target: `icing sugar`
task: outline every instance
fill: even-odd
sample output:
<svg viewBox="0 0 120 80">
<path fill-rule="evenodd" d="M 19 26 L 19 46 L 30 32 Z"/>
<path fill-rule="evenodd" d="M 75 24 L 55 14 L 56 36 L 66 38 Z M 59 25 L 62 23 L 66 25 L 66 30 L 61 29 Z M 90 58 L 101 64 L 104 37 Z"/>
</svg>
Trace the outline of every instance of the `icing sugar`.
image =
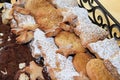
<svg viewBox="0 0 120 80">
<path fill-rule="evenodd" d="M 89 19 L 87 10 L 83 8 L 81 8 L 77 6 L 75 7 L 68 7 L 64 8 L 66 9 L 66 11 L 62 11 L 62 15 L 64 16 L 64 19 L 71 16 L 72 15 L 76 15 L 79 22 L 82 23 L 88 23 L 86 24 L 91 23 L 90 19 Z"/>
<path fill-rule="evenodd" d="M 120 75 L 120 52 L 119 50 L 118 54 L 115 55 L 115 56 L 108 59 L 117 70 Z"/>
<path fill-rule="evenodd" d="M 18 27 L 23 28 L 34 27 L 32 26 L 36 25 L 36 22 L 33 16 L 29 15 L 25 15 L 17 12 L 15 10 L 14 12 L 14 16 L 16 20 L 17 18 Z M 14 21 L 13 19 L 13 23 L 16 23 Z"/>
<path fill-rule="evenodd" d="M 103 59 L 107 59 L 114 55 L 115 54 L 119 52 L 119 47 L 117 43 L 114 38 L 110 39 L 106 39 L 102 41 L 99 41 L 95 43 L 90 43 L 89 45 L 94 52 L 98 54 L 99 57 Z"/>
<path fill-rule="evenodd" d="M 79 75 L 75 70 L 72 63 L 72 58 L 67 58 L 64 56 L 58 53 L 55 52 L 58 50 L 58 49 L 54 42 L 54 38 L 48 38 L 46 37 L 44 32 L 39 29 L 36 29 L 34 33 L 34 40 L 29 44 L 33 47 L 36 47 L 37 50 L 41 49 L 39 50 L 41 51 L 37 51 L 41 53 L 38 53 L 44 57 L 44 63 L 48 68 L 48 72 L 50 68 L 55 69 L 59 69 L 59 72 L 58 70 L 54 70 L 55 76 L 57 79 L 58 80 L 73 80 L 73 76 L 79 76 Z M 33 54 L 35 54 L 37 53 L 33 51 L 35 51 L 34 49 L 36 48 L 31 48 L 33 52 Z"/>
<path fill-rule="evenodd" d="M 105 39 L 107 37 L 108 33 L 107 31 L 106 31 L 102 28 L 92 23 L 86 23 L 88 24 L 84 23 L 80 23 L 80 25 L 79 25 L 75 28 L 76 32 L 80 32 L 77 34 L 80 38 L 83 46 L 86 47 L 87 44 L 98 41 L 98 40 Z"/>
<path fill-rule="evenodd" d="M 58 8 L 71 7 L 79 6 L 78 5 L 77 0 L 53 0 L 53 5 L 54 3 L 57 7 Z"/>
</svg>

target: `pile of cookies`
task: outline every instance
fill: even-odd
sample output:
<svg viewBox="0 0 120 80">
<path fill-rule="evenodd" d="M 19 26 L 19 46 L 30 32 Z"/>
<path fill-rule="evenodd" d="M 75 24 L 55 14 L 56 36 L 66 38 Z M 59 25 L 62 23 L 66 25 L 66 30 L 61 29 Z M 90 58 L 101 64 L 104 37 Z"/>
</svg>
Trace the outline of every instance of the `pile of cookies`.
<svg viewBox="0 0 120 80">
<path fill-rule="evenodd" d="M 24 44 L 28 43 L 32 53 L 31 55 L 35 58 L 43 57 L 44 59 L 44 67 L 39 66 L 33 61 L 30 62 L 29 66 L 25 66 L 19 70 L 20 74 L 18 80 L 46 80 L 48 79 L 44 79 L 44 77 L 42 73 L 43 68 L 46 67 L 48 73 L 52 80 L 120 80 L 120 66 L 119 68 L 120 60 L 120 49 L 117 43 L 114 38 L 110 39 L 107 38 L 109 34 L 109 32 L 94 24 L 89 20 L 87 11 L 83 8 L 80 8 L 75 0 L 18 0 L 15 4 L 11 4 L 7 3 L 4 4 L 4 9 L 2 12 L 2 22 L 5 24 L 10 24 L 11 26 L 11 32 L 15 34 L 17 36 L 16 41 L 19 44 Z M 29 76 L 28 77 L 25 73 L 29 74 Z"/>
</svg>

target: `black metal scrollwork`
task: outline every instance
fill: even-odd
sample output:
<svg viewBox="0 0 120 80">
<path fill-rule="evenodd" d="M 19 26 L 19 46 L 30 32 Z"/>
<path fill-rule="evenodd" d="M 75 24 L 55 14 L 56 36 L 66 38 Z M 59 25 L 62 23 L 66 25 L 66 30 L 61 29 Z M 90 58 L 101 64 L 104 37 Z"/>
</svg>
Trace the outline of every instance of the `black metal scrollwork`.
<svg viewBox="0 0 120 80">
<path fill-rule="evenodd" d="M 94 23 L 105 29 L 109 31 L 110 35 L 109 37 L 111 38 L 114 37 L 118 42 L 120 46 L 120 23 L 108 12 L 98 0 L 79 0 L 79 6 L 87 9 L 89 14 L 90 14 L 89 17 L 93 23 Z"/>
<path fill-rule="evenodd" d="M 8 2 L 9 3 L 12 1 L 10 0 L 0 0 L 0 3 Z"/>
</svg>

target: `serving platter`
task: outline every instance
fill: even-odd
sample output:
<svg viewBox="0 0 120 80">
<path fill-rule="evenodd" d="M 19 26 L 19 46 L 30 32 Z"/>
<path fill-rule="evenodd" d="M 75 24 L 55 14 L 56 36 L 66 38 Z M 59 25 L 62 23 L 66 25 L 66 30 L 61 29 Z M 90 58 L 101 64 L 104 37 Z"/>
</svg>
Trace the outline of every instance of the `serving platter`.
<svg viewBox="0 0 120 80">
<path fill-rule="evenodd" d="M 111 14 L 113 12 L 110 12 L 107 8 L 106 6 L 105 8 L 105 3 L 103 6 L 103 1 L 101 0 L 102 1 L 98 0 L 78 0 L 79 6 L 87 9 L 87 12 L 88 10 L 90 20 L 94 23 L 105 29 L 110 32 L 109 38 L 113 38 L 113 37 L 118 41 L 119 47 L 120 45 L 120 24 L 118 20 Z M 115 7 L 114 8 L 115 10 Z"/>
</svg>

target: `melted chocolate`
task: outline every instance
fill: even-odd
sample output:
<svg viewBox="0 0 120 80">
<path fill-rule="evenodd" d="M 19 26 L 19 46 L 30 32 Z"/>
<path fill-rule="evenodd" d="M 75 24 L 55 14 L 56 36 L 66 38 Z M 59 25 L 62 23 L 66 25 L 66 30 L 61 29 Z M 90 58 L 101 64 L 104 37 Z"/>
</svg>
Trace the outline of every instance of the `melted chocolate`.
<svg viewBox="0 0 120 80">
<path fill-rule="evenodd" d="M 0 36 L 1 41 L 2 39 L 2 43 L 0 43 L 0 80 L 14 80 L 14 77 L 16 73 L 19 69 L 19 64 L 22 63 L 26 63 L 28 65 L 30 61 L 34 60 L 33 59 L 32 54 L 31 56 L 31 52 L 28 46 L 26 45 L 28 44 L 23 45 L 17 44 L 15 40 L 16 36 L 15 35 L 11 33 L 10 28 L 10 27 L 11 26 L 2 24 L 1 19 L 0 17 L 0 34 L 3 34 L 1 35 Z M 5 74 L 3 73 L 6 72 Z"/>
<path fill-rule="evenodd" d="M 44 66 L 43 61 L 45 60 L 41 57 L 40 57 L 37 59 L 33 59 L 32 55 L 31 54 L 30 47 L 29 49 L 28 44 L 17 44 L 15 39 L 16 37 L 15 35 L 11 33 L 10 27 L 11 26 L 2 24 L 1 18 L 0 16 L 0 34 L 1 34 L 2 33 L 3 35 L 2 36 L 0 35 L 0 40 L 1 39 L 2 39 L 2 43 L 0 43 L 0 80 L 15 80 L 19 79 L 15 76 L 18 76 L 19 66 L 20 63 L 26 63 L 26 65 L 29 65 L 29 62 L 33 60 L 38 64 L 38 65 L 43 67 L 43 75 L 45 79 L 46 80 L 51 80 L 51 78 L 50 78 L 48 73 L 47 72 L 47 68 L 42 66 Z"/>
<path fill-rule="evenodd" d="M 14 80 L 14 77 L 16 73 L 19 69 L 19 64 L 22 63 L 26 63 L 28 65 L 30 61 L 34 60 L 33 59 L 31 55 L 31 53 L 29 49 L 26 45 L 11 44 L 6 46 L 5 45 L 4 50 L 3 48 L 0 52 L 0 71 L 7 71 L 7 74 L 5 75 L 2 73 L 0 73 L 0 80 Z"/>
</svg>

